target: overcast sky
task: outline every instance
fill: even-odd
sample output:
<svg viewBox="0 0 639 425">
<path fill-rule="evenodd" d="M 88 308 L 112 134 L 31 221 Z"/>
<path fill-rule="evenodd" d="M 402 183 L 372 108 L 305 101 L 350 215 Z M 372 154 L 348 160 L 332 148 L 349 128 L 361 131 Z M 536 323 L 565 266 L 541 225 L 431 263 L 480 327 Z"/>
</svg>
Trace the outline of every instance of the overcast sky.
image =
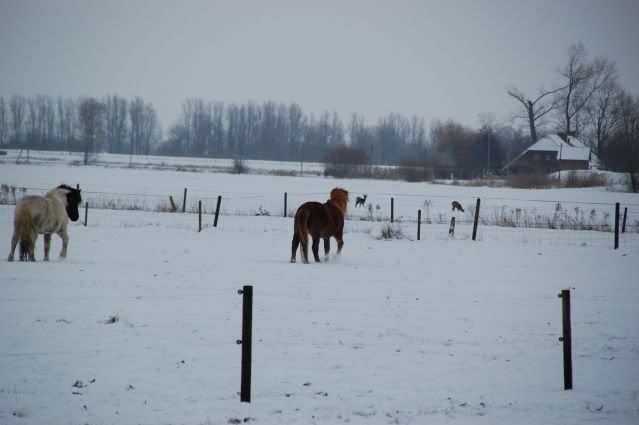
<svg viewBox="0 0 639 425">
<path fill-rule="evenodd" d="M 246 0 L 210 1 L 127 0 L 0 0 L 0 95 L 105 96 L 112 93 L 127 97 L 139 96 L 155 105 L 165 130 L 175 121 L 184 99 L 194 97 L 231 103 L 274 101 L 299 104 L 308 115 L 337 111 L 346 123 L 353 112 L 364 116 L 368 125 L 389 113 L 423 117 L 427 122 L 451 119 L 476 128 L 481 113 L 494 113 L 499 122 L 506 122 L 518 106 L 505 92 L 513 84 L 533 96 L 542 84 L 548 87 L 556 81 L 556 69 L 565 62 L 569 45 L 581 40 L 592 55 L 603 55 L 616 62 L 624 89 L 639 96 L 639 0 L 485 0 L 449 1 Z"/>
</svg>

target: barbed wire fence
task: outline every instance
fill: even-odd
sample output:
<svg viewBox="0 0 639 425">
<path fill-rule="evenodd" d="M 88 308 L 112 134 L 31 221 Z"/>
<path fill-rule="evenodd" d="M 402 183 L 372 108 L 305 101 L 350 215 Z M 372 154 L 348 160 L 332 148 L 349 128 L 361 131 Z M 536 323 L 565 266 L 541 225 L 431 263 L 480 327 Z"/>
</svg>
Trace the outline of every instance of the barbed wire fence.
<svg viewBox="0 0 639 425">
<path fill-rule="evenodd" d="M 110 187 L 111 191 L 82 190 L 83 201 L 82 225 L 86 214 L 86 226 L 125 227 L 153 226 L 199 230 L 214 227 L 225 230 L 260 232 L 266 230 L 288 231 L 292 229 L 292 219 L 298 206 L 307 201 L 325 201 L 326 193 L 300 192 L 269 193 L 192 190 L 185 188 L 168 188 L 165 193 L 129 190 L 125 187 Z M 514 241 L 535 244 L 547 243 L 571 246 L 591 246 L 614 249 L 615 205 L 601 202 L 586 202 L 567 199 L 559 200 L 494 197 L 482 197 L 477 227 L 476 240 Z M 393 226 L 395 236 L 416 240 L 418 231 L 420 240 L 472 240 L 477 198 L 468 196 L 419 195 L 400 193 L 370 193 L 364 205 L 357 205 L 352 198 L 346 216 L 345 232 L 370 233 L 377 237 L 384 226 Z M 621 205 L 619 220 L 619 245 L 624 251 L 639 252 L 639 204 Z M 14 204 L 20 197 L 30 194 L 44 195 L 49 189 L 33 187 L 17 188 L 4 185 L 0 195 L 0 204 Z M 451 205 L 453 201 L 459 202 L 464 211 L 452 211 Z M 454 228 L 451 232 L 451 221 L 454 217 Z M 219 212 L 216 206 L 221 198 Z"/>
</svg>

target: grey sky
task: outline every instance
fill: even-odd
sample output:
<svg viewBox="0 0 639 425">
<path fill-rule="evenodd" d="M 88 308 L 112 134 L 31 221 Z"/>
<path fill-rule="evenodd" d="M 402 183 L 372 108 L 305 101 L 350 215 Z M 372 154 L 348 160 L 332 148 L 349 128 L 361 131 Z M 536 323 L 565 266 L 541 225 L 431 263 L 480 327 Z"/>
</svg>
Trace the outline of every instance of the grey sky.
<svg viewBox="0 0 639 425">
<path fill-rule="evenodd" d="M 369 125 L 391 112 L 422 117 L 429 123 L 435 119 L 452 119 L 476 128 L 480 113 L 494 113 L 498 121 L 506 121 L 518 106 L 506 93 L 506 86 L 514 85 L 533 95 L 542 84 L 548 87 L 556 80 L 556 69 L 565 62 L 568 45 L 581 40 L 592 55 L 603 55 L 617 62 L 622 85 L 628 91 L 639 96 L 639 0 L 587 0 L 349 1 L 345 0 L 291 1 L 248 0 L 244 1 L 26 0 L 0 0 L 0 95 L 104 96 L 111 93 L 127 97 L 139 96 L 155 105 L 165 129 L 173 123 L 185 98 L 196 97 L 222 102 L 272 101 L 300 104 L 306 114 L 337 111 L 346 122 L 353 112 L 363 115 Z"/>
</svg>

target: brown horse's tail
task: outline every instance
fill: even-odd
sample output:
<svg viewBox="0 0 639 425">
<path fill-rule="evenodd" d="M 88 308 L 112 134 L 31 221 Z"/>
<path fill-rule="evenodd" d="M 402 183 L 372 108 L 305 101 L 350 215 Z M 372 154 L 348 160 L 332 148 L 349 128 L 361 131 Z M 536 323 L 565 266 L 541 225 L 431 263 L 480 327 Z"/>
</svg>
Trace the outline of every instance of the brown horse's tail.
<svg viewBox="0 0 639 425">
<path fill-rule="evenodd" d="M 294 223 L 294 231 L 299 239 L 303 249 L 307 246 L 308 236 L 308 220 L 309 214 L 308 210 L 304 208 L 300 208 L 296 213 Z"/>
<path fill-rule="evenodd" d="M 19 241 L 19 257 L 20 261 L 29 261 L 29 255 L 34 252 L 37 235 L 37 230 L 32 218 L 28 210 L 22 209 L 16 213 L 14 224 L 14 232 L 17 236 Z"/>
</svg>

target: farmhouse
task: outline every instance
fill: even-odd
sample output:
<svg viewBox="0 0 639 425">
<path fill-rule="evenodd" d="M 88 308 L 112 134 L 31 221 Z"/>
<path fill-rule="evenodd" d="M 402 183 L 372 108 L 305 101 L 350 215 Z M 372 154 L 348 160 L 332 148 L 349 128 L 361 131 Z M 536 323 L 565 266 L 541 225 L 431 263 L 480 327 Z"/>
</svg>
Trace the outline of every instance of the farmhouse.
<svg viewBox="0 0 639 425">
<path fill-rule="evenodd" d="M 561 170 L 586 170 L 598 168 L 598 159 L 592 152 L 590 148 L 586 146 L 576 138 L 572 136 L 563 137 L 559 135 L 550 135 L 541 139 L 529 147 L 504 167 L 507 172 L 518 174 L 524 174 L 540 172 L 549 173 Z"/>
</svg>

